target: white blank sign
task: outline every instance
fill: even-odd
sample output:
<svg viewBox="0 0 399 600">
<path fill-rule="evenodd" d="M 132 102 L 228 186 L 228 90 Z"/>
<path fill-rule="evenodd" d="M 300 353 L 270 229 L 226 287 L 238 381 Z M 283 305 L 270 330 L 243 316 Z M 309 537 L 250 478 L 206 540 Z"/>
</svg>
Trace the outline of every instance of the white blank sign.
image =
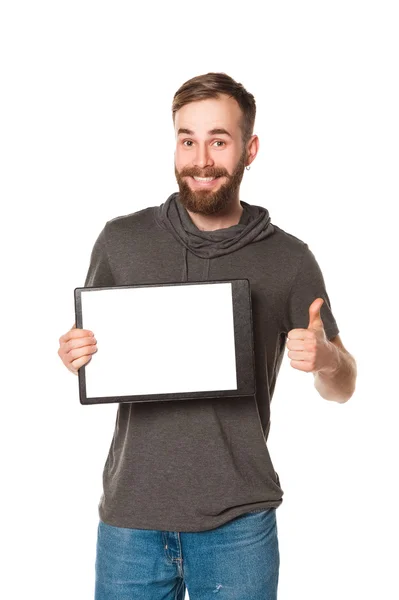
<svg viewBox="0 0 399 600">
<path fill-rule="evenodd" d="M 236 360 L 233 315 L 232 285 L 228 282 L 209 285 L 174 285 L 85 290 L 81 292 L 83 328 L 93 331 L 97 341 L 98 350 L 85 368 L 86 398 L 224 390 L 237 390 Z"/>
</svg>

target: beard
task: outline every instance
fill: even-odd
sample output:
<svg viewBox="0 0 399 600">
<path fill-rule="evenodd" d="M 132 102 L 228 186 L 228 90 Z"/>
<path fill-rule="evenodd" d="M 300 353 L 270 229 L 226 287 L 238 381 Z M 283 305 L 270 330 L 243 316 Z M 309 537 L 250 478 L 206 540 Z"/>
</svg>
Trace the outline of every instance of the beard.
<svg viewBox="0 0 399 600">
<path fill-rule="evenodd" d="M 175 166 L 175 175 L 179 189 L 179 198 L 183 206 L 188 210 L 194 213 L 199 213 L 205 215 L 212 215 L 217 213 L 221 213 L 233 204 L 241 183 L 245 166 L 246 158 L 245 152 L 240 158 L 232 174 L 229 174 L 225 168 L 210 167 L 203 173 L 199 168 L 191 167 L 193 168 L 185 167 L 179 173 Z M 187 176 L 208 177 L 217 177 L 224 176 L 228 180 L 215 190 L 207 189 L 192 190 L 187 182 L 182 178 Z"/>
</svg>

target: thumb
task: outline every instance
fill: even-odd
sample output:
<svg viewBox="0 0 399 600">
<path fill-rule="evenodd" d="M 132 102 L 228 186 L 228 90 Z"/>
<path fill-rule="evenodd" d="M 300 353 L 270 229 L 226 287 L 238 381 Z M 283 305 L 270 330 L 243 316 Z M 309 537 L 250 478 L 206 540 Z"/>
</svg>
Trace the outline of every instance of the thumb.
<svg viewBox="0 0 399 600">
<path fill-rule="evenodd" d="M 320 313 L 321 307 L 324 302 L 323 298 L 316 298 L 312 303 L 309 308 L 309 322 L 308 329 L 320 329 L 324 328 Z"/>
</svg>

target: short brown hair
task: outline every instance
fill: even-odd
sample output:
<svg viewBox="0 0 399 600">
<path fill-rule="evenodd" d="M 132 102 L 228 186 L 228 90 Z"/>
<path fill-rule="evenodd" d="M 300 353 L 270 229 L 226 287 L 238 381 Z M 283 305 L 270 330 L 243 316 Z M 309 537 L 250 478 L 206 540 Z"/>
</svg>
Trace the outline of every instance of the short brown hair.
<svg viewBox="0 0 399 600">
<path fill-rule="evenodd" d="M 218 98 L 219 94 L 225 94 L 235 99 L 241 108 L 243 115 L 241 121 L 242 136 L 244 147 L 252 135 L 255 121 L 256 109 L 256 105 L 254 96 L 246 90 L 242 84 L 237 82 L 225 73 L 215 73 L 211 72 L 206 74 L 194 77 L 184 83 L 176 92 L 173 99 L 172 110 L 173 122 L 175 122 L 175 113 L 186 104 L 203 99 L 210 98 Z"/>
</svg>

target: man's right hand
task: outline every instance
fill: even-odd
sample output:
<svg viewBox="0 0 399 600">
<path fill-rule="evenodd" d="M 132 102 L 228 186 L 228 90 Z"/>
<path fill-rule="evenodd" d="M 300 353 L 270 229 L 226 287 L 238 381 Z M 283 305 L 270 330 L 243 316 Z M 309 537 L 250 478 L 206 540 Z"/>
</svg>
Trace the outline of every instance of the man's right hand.
<svg viewBox="0 0 399 600">
<path fill-rule="evenodd" d="M 60 337 L 59 342 L 60 346 L 58 350 L 58 354 L 66 367 L 73 373 L 77 375 L 80 367 L 86 364 L 91 360 L 92 356 L 97 350 L 96 340 L 93 333 L 89 330 L 80 329 L 76 328 L 76 324 L 74 324 L 70 331 Z"/>
</svg>

